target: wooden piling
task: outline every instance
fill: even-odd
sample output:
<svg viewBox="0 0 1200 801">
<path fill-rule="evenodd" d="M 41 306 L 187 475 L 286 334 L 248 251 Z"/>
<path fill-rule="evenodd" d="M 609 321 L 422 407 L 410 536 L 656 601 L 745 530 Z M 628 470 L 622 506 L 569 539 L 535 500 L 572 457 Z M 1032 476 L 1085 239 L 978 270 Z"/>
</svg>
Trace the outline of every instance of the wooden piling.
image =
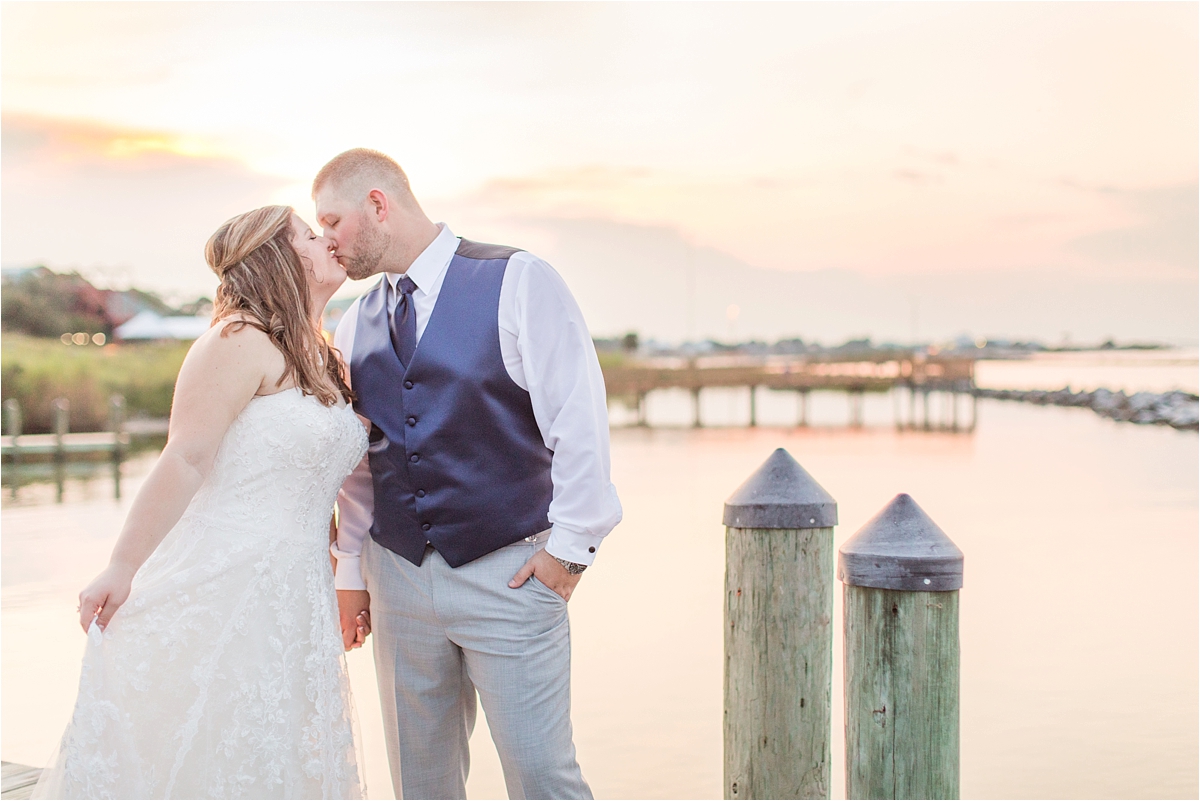
<svg viewBox="0 0 1200 801">
<path fill-rule="evenodd" d="M 124 446 L 125 398 L 118 394 L 112 394 L 109 400 L 109 427 L 113 435 L 113 457 L 114 461 L 120 462 L 124 455 Z"/>
<path fill-rule="evenodd" d="M 863 423 L 863 410 L 864 392 L 861 390 L 852 390 L 848 394 L 848 398 L 850 406 L 850 426 L 854 428 L 862 427 Z"/>
<path fill-rule="evenodd" d="M 700 397 L 700 387 L 692 388 L 693 406 L 693 428 L 702 428 Z"/>
<path fill-rule="evenodd" d="M 845 761 L 847 799 L 951 799 L 959 797 L 959 623 L 958 590 L 962 587 L 963 554 L 907 494 L 900 494 L 839 549 L 838 578 L 843 581 L 844 613 Z"/>
<path fill-rule="evenodd" d="M 11 438 L 12 448 L 12 459 L 14 463 L 20 463 L 20 439 L 23 432 L 23 420 L 20 405 L 16 398 L 11 398 L 3 402 L 6 429 Z"/>
<path fill-rule="evenodd" d="M 833 574 L 833 528 L 837 522 L 837 502 L 781 447 L 725 503 L 726 538 L 724 716 L 724 798 L 729 799 L 777 799 L 830 798 L 830 766 Z"/>
<path fill-rule="evenodd" d="M 52 401 L 52 408 L 55 443 L 55 458 L 60 461 L 65 461 L 66 454 L 65 443 L 65 438 L 69 431 L 69 401 L 65 398 L 58 398 Z"/>
<path fill-rule="evenodd" d="M 799 427 L 807 427 L 809 423 L 808 418 L 809 396 L 809 391 L 805 390 L 798 391 L 798 423 Z"/>
<path fill-rule="evenodd" d="M 750 412 L 749 427 L 757 427 L 757 394 L 758 386 L 751 384 L 749 387 Z"/>
</svg>

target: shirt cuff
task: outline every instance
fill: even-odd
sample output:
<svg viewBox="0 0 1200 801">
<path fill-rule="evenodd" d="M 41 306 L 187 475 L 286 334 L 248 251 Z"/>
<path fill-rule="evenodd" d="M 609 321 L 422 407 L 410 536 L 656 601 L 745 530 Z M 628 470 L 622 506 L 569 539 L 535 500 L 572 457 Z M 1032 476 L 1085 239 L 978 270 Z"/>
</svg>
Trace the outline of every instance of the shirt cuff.
<svg viewBox="0 0 1200 801">
<path fill-rule="evenodd" d="M 366 590 L 366 586 L 361 573 L 360 559 L 358 555 L 348 555 L 338 551 L 335 542 L 330 549 L 336 560 L 336 565 L 334 579 L 335 590 Z"/>
<path fill-rule="evenodd" d="M 552 556 L 568 561 L 585 565 L 592 564 L 603 537 L 589 534 L 584 532 L 576 532 L 556 524 L 552 528 L 545 550 Z"/>
</svg>

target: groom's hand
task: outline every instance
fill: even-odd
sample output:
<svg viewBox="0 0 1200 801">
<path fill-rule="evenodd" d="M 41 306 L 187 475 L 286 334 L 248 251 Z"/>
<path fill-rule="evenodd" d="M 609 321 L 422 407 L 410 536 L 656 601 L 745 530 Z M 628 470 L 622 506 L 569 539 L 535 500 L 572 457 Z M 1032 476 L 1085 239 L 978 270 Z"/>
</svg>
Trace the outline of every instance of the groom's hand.
<svg viewBox="0 0 1200 801">
<path fill-rule="evenodd" d="M 337 595 L 340 623 L 344 647 L 346 651 L 361 647 L 371 631 L 370 614 L 370 596 L 366 590 L 337 590 Z"/>
<path fill-rule="evenodd" d="M 535 576 L 539 581 L 561 596 L 565 601 L 569 601 L 572 594 L 581 577 L 581 574 L 572 574 L 542 548 L 536 552 L 516 574 L 509 583 L 510 587 L 515 589 L 523 585 L 531 576 Z"/>
</svg>

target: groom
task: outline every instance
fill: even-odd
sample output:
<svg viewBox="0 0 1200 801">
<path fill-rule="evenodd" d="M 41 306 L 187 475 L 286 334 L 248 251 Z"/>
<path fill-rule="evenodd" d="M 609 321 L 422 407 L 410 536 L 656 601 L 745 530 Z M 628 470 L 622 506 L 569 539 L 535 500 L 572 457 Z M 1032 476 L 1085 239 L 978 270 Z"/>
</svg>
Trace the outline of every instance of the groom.
<svg viewBox="0 0 1200 801">
<path fill-rule="evenodd" d="M 605 390 L 595 351 L 580 310 L 560 276 L 545 262 L 521 250 L 467 241 L 424 215 L 399 165 L 381 152 L 355 148 L 323 166 L 312 184 L 318 219 L 350 278 L 384 277 L 349 308 L 337 327 L 335 342 L 349 365 L 356 410 L 372 422 L 368 455 L 343 487 L 334 557 L 344 644 L 354 645 L 358 615 L 369 610 L 394 790 L 402 798 L 464 798 L 478 694 L 500 757 L 510 798 L 592 798 L 576 760 L 570 717 L 570 647 L 567 602 L 605 536 L 621 520 L 621 506 L 611 481 Z"/>
</svg>

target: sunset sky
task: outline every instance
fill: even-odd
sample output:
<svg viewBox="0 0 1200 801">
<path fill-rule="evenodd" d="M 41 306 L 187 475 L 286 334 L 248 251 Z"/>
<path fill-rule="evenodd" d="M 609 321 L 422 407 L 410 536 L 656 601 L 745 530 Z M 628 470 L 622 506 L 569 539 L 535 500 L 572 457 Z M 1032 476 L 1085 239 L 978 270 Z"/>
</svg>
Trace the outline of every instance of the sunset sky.
<svg viewBox="0 0 1200 801">
<path fill-rule="evenodd" d="M 527 248 L 553 263 L 573 288 L 596 336 L 635 331 L 663 339 L 800 336 L 832 343 L 853 335 L 900 340 L 975 335 L 1090 341 L 1106 337 L 1196 344 L 1198 324 L 1198 6 L 1193 3 L 762 3 L 6 3 L 1 5 L 2 263 L 80 270 L 101 283 L 145 286 L 183 299 L 211 293 L 216 281 L 202 262 L 203 241 L 220 222 L 239 211 L 272 202 L 290 203 L 312 221 L 309 180 L 327 158 L 352 146 L 375 146 L 403 164 L 426 211 L 464 236 Z"/>
</svg>

